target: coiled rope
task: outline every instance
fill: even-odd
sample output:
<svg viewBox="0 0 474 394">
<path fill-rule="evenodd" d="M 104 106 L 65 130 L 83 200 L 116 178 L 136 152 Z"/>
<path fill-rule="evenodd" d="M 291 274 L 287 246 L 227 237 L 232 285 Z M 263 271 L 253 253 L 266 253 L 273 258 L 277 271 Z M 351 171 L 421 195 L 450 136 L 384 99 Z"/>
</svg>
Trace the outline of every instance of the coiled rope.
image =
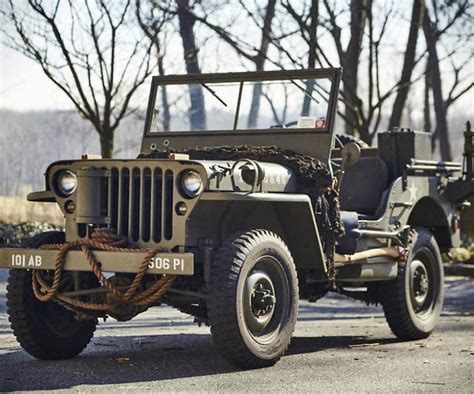
<svg viewBox="0 0 474 394">
<path fill-rule="evenodd" d="M 147 271 L 149 260 L 159 253 L 168 252 L 167 248 L 159 248 L 147 249 L 127 247 L 127 238 L 114 234 L 105 229 L 96 229 L 91 238 L 71 242 L 56 244 L 44 244 L 39 249 L 59 250 L 55 260 L 55 268 L 52 283 L 48 284 L 42 277 L 39 270 L 33 271 L 32 289 L 37 299 L 44 302 L 56 299 L 70 306 L 86 310 L 101 311 L 109 311 L 121 304 L 140 306 L 150 306 L 168 290 L 175 280 L 175 275 L 163 275 L 150 286 L 142 291 L 138 291 L 142 280 Z M 59 289 L 61 282 L 65 257 L 70 250 L 82 250 L 93 272 L 99 281 L 114 298 L 114 302 L 99 303 L 85 302 L 60 293 Z M 102 272 L 100 264 L 94 255 L 93 250 L 99 250 L 121 252 L 145 252 L 146 254 L 135 276 L 128 289 L 124 292 L 120 291 Z"/>
</svg>

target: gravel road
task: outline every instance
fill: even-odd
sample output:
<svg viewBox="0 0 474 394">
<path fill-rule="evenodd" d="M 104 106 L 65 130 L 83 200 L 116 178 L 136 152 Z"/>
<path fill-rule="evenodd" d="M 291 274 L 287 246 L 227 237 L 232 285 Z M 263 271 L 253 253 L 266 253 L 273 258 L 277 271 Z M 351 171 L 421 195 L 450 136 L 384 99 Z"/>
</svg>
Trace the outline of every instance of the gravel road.
<svg viewBox="0 0 474 394">
<path fill-rule="evenodd" d="M 192 319 L 168 307 L 153 308 L 130 322 L 120 323 L 110 320 L 99 325 L 96 335 L 89 347 L 78 357 L 71 360 L 46 362 L 33 359 L 19 347 L 10 329 L 5 311 L 5 285 L 0 283 L 0 390 L 72 390 L 76 392 L 163 391 L 309 391 L 314 392 L 333 391 L 391 391 L 474 392 L 474 280 L 459 277 L 447 279 L 445 306 L 439 326 L 435 333 L 427 340 L 410 342 L 399 342 L 390 332 L 380 307 L 367 307 L 362 303 L 332 294 L 314 304 L 301 302 L 298 323 L 288 354 L 274 367 L 262 370 L 240 371 L 228 365 L 219 355 L 213 345 L 208 328 L 194 325 Z"/>
</svg>

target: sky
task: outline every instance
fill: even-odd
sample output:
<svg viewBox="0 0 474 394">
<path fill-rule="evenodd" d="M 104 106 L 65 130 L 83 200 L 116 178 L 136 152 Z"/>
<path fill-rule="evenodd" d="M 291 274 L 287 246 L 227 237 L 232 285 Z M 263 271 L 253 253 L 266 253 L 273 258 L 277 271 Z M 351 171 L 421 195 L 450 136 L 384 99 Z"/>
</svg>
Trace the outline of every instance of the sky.
<svg viewBox="0 0 474 394">
<path fill-rule="evenodd" d="M 1 70 L 0 79 L 0 108 L 24 111 L 29 110 L 54 109 L 70 109 L 72 107 L 68 100 L 64 95 L 43 73 L 39 65 L 27 58 L 23 55 L 1 44 L 0 49 L 0 66 Z"/>
<path fill-rule="evenodd" d="M 38 64 L 13 50 L 0 43 L 0 109 L 9 109 L 21 111 L 35 110 L 74 109 L 69 100 L 44 74 Z M 201 53 L 201 63 L 206 72 L 212 71 L 215 67 L 212 63 L 218 49 L 218 56 L 226 69 L 234 71 L 242 71 L 241 65 L 234 60 L 234 52 L 224 44 L 210 48 L 213 53 Z M 463 97 L 456 106 L 461 112 L 473 113 L 474 103 L 474 93 L 472 89 L 468 94 Z M 395 31 L 389 31 L 389 43 L 398 49 L 404 49 L 406 38 L 399 39 L 400 32 L 395 23 L 394 27 Z M 399 70 L 389 67 L 383 70 L 384 83 L 389 87 L 393 79 L 398 78 Z M 173 42 L 168 50 L 167 57 L 176 58 L 182 56 L 179 42 Z M 147 95 L 151 80 L 145 83 L 139 95 L 143 97 Z M 382 59 L 382 64 L 391 64 L 390 59 Z M 403 29 L 403 36 L 408 35 L 408 29 Z M 471 61 L 471 76 L 474 71 L 474 66 Z M 203 34 L 196 34 L 198 38 Z M 226 62 L 226 58 L 232 59 Z M 410 92 L 416 95 L 417 92 Z M 365 81 L 361 81 L 362 86 Z"/>
</svg>

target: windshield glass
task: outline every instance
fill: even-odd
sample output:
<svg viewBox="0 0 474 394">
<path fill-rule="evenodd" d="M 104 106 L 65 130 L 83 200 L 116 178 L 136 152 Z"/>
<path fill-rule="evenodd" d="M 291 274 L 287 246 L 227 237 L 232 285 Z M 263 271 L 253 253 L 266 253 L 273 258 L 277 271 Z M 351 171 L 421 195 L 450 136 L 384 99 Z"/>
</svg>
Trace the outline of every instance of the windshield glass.
<svg viewBox="0 0 474 394">
<path fill-rule="evenodd" d="M 195 82 L 187 84 L 157 83 L 152 103 L 153 107 L 148 124 L 148 133 L 179 131 L 223 131 L 234 130 L 282 128 L 326 129 L 326 121 L 328 114 L 328 104 L 332 83 L 332 78 L 319 78 L 317 79 L 288 79 L 264 81 L 212 82 Z"/>
</svg>

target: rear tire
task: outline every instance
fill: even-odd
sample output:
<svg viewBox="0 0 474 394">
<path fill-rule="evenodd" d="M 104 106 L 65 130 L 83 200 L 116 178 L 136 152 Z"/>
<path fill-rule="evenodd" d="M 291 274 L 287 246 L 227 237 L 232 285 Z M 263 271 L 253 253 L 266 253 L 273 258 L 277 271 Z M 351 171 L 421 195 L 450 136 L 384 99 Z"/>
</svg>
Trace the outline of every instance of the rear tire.
<svg viewBox="0 0 474 394">
<path fill-rule="evenodd" d="M 428 337 L 434 329 L 438 321 L 442 309 L 444 296 L 444 275 L 441 255 L 434 236 L 425 228 L 418 228 L 411 233 L 408 259 L 406 263 L 400 263 L 397 280 L 382 283 L 383 295 L 382 304 L 387 321 L 393 333 L 399 338 L 405 340 L 415 340 Z"/>
<path fill-rule="evenodd" d="M 91 340 L 97 324 L 97 319 L 83 320 L 79 321 L 75 319 L 75 313 L 52 301 L 44 302 L 38 300 L 32 290 L 32 272 L 28 270 L 10 270 L 8 279 L 7 292 L 7 310 L 13 333 L 24 350 L 34 357 L 41 359 L 60 359 L 71 358 L 79 354 Z M 47 232 L 34 237 L 23 246 L 31 248 L 37 248 L 44 243 L 64 243 L 64 234 L 60 232 Z"/>
<path fill-rule="evenodd" d="M 240 368 L 249 369 L 267 367 L 275 364 L 282 356 L 288 348 L 296 322 L 298 307 L 298 285 L 297 276 L 292 257 L 285 243 L 274 233 L 264 230 L 254 230 L 240 234 L 222 246 L 215 257 L 210 284 L 208 307 L 208 314 L 214 341 L 221 354 L 232 364 Z"/>
</svg>

